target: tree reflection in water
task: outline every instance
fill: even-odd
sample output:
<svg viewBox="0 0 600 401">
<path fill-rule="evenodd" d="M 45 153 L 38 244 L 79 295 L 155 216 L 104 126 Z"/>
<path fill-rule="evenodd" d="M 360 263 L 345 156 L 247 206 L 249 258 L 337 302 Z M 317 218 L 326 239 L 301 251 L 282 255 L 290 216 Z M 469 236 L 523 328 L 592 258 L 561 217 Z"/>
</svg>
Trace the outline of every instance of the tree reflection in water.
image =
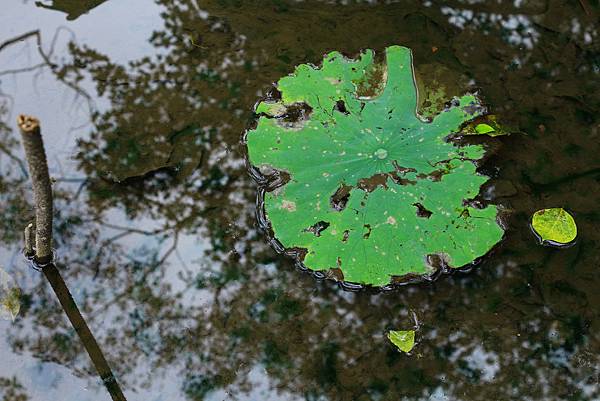
<svg viewBox="0 0 600 401">
<path fill-rule="evenodd" d="M 60 11 L 67 14 L 67 20 L 74 20 L 98 6 L 107 1 L 108 0 L 53 0 L 50 4 L 40 1 L 36 1 L 35 4 L 38 7 L 47 8 L 45 9 Z"/>
<path fill-rule="evenodd" d="M 589 144 L 598 135 L 598 34 L 586 9 L 555 1 L 522 4 L 454 2 L 418 6 L 412 2 L 383 5 L 272 1 L 162 1 L 164 26 L 151 36 L 157 54 L 120 66 L 95 49 L 72 44 L 69 59 L 55 71 L 58 77 L 74 84 L 91 77 L 99 95 L 110 99 L 110 108 L 92 114 L 93 132 L 78 142 L 77 161 L 86 178 L 82 186 L 57 182 L 57 243 L 66 280 L 78 289 L 78 302 L 129 392 L 159 391 L 165 380 L 177 380 L 183 399 L 200 400 L 216 390 L 235 398 L 252 392 L 256 370 L 263 372 L 271 394 L 281 392 L 288 399 L 370 400 L 427 399 L 433 394 L 463 400 L 552 399 L 592 399 L 599 397 L 598 276 L 598 233 L 591 228 L 599 218 L 597 207 L 599 170 L 596 153 Z M 468 83 L 460 92 L 478 87 L 493 111 L 519 134 L 493 141 L 496 153 L 481 169 L 494 178 L 483 192 L 511 211 L 507 239 L 497 251 L 468 274 L 456 274 L 433 283 L 406 287 L 389 293 L 347 292 L 295 270 L 290 261 L 271 250 L 255 223 L 255 185 L 247 175 L 241 133 L 252 124 L 252 106 L 278 78 L 303 61 L 317 63 L 325 52 L 336 49 L 352 56 L 363 48 L 381 49 L 397 42 L 413 48 L 416 68 L 442 64 Z M 11 328 L 8 339 L 15 352 L 31 351 L 41 360 L 58 362 L 83 375 L 94 375 L 81 347 L 54 302 L 42 278 L 25 292 L 22 318 Z M 11 155 L 18 154 L 9 125 L 1 125 L 2 167 L 0 186 L 4 214 L 0 228 L 3 245 L 19 245 L 20 231 L 31 214 L 24 196 L 26 182 Z M 575 247 L 559 251 L 535 246 L 526 222 L 531 211 L 549 205 L 568 205 L 579 217 L 580 238 Z M 423 321 L 417 347 L 410 358 L 397 352 L 385 337 L 385 331 L 411 324 L 411 310 Z M 451 89 L 456 82 L 439 82 Z"/>
</svg>

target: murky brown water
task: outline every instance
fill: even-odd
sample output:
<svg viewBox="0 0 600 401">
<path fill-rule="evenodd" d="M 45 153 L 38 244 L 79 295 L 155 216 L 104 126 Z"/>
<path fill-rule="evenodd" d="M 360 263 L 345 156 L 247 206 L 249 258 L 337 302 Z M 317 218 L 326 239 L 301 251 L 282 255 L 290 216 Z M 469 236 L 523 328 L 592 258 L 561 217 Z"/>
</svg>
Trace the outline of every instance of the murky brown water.
<svg viewBox="0 0 600 401">
<path fill-rule="evenodd" d="M 265 0 L 52 1 L 57 11 L 40 7 L 31 1 L 9 0 L 0 13 L 0 43 L 33 29 L 41 29 L 42 47 L 55 67 L 44 66 L 33 37 L 0 50 L 0 211 L 0 265 L 13 276 L 23 291 L 21 313 L 14 322 L 0 320 L 0 395 L 6 400 L 104 400 L 109 399 L 43 276 L 29 268 L 20 256 L 21 230 L 32 216 L 28 184 L 21 168 L 22 155 L 15 129 L 16 114 L 25 112 L 41 117 L 56 193 L 56 243 L 59 267 L 119 378 L 129 400 L 600 400 L 600 235 L 597 227 L 600 221 L 600 71 L 599 4 L 597 0 L 474 1 L 369 3 Z M 488 140 L 493 153 L 480 170 L 494 177 L 481 192 L 508 211 L 508 231 L 502 244 L 471 272 L 445 276 L 433 283 L 408 286 L 388 293 L 348 292 L 295 269 L 292 260 L 276 255 L 257 228 L 255 213 L 256 187 L 246 170 L 240 137 L 252 121 L 252 107 L 273 82 L 302 62 L 318 63 L 326 51 L 339 50 L 350 56 L 365 48 L 379 50 L 396 43 L 413 48 L 416 69 L 424 80 L 432 74 L 453 95 L 478 88 L 487 105 L 515 134 Z M 576 245 L 566 249 L 540 247 L 529 229 L 529 216 L 538 208 L 564 206 L 575 216 L 580 231 Z M 399 354 L 384 336 L 387 330 L 411 326 L 413 311 L 422 324 L 413 356 Z"/>
</svg>

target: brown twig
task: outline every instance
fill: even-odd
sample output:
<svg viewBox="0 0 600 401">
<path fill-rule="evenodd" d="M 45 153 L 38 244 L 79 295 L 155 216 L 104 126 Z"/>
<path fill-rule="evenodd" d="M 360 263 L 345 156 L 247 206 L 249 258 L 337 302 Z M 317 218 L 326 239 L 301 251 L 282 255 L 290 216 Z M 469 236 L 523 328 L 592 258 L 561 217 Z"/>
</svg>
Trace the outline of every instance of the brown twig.
<svg viewBox="0 0 600 401">
<path fill-rule="evenodd" d="M 35 248 L 33 248 L 33 228 L 31 223 L 25 228 L 25 254 L 33 259 L 34 266 L 42 271 L 50 284 L 70 322 L 78 335 L 113 401 L 127 401 L 121 389 L 95 338 L 80 312 L 58 269 L 53 262 L 52 241 L 52 190 L 39 122 L 35 117 L 20 115 L 17 120 L 21 135 L 33 188 L 36 213 L 35 228 Z"/>
<path fill-rule="evenodd" d="M 579 0 L 579 2 L 584 11 L 587 16 L 591 15 L 591 13 L 585 0 Z"/>
<path fill-rule="evenodd" d="M 35 30 L 33 31 L 27 32 L 23 34 L 16 37 L 10 39 L 0 44 L 0 51 L 3 51 L 2 50 L 10 45 L 23 41 L 28 38 L 32 36 L 39 35 L 39 30 Z"/>
<path fill-rule="evenodd" d="M 15 74 L 34 71 L 46 66 L 46 62 L 27 67 L 25 67 L 17 69 L 13 69 L 5 70 L 0 72 L 0 76 Z"/>
</svg>

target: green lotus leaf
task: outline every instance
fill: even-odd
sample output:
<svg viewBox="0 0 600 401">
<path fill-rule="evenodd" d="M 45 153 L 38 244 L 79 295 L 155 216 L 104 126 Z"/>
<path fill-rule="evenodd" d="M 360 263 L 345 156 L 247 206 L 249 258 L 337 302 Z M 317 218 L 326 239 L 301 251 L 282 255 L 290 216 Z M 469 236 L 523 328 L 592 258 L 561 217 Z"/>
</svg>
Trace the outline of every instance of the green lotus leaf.
<svg viewBox="0 0 600 401">
<path fill-rule="evenodd" d="M 562 245 L 567 244 L 573 241 L 577 235 L 577 226 L 572 216 L 562 208 L 551 208 L 539 210 L 535 212 L 532 218 L 532 228 L 542 241 Z"/>
<path fill-rule="evenodd" d="M 408 330 L 406 331 L 389 331 L 387 336 L 390 341 L 401 351 L 408 353 L 412 350 L 415 344 L 415 330 Z"/>
<path fill-rule="evenodd" d="M 356 60 L 348 59 L 336 51 L 326 55 L 321 67 L 304 64 L 298 66 L 293 74 L 279 80 L 280 99 L 263 101 L 255 108 L 259 116 L 256 128 L 247 132 L 246 138 L 249 161 L 262 175 L 259 181 L 268 187 L 264 197 L 264 213 L 277 240 L 288 250 L 294 250 L 299 260 L 308 268 L 317 271 L 334 270 L 338 279 L 353 283 L 383 286 L 395 281 L 430 275 L 441 267 L 448 268 L 464 266 L 483 255 L 503 237 L 503 230 L 497 222 L 497 208 L 492 205 L 482 208 L 472 207 L 468 201 L 478 195 L 480 186 L 489 179 L 477 173 L 475 162 L 483 157 L 485 150 L 481 145 L 458 146 L 447 139 L 468 123 L 485 112 L 477 97 L 471 94 L 452 99 L 447 108 L 430 120 L 417 115 L 417 93 L 413 72 L 411 51 L 406 47 L 393 46 L 386 49 L 386 63 L 375 62 L 373 51 L 367 50 Z M 274 182 L 284 183 L 273 190 Z"/>
</svg>

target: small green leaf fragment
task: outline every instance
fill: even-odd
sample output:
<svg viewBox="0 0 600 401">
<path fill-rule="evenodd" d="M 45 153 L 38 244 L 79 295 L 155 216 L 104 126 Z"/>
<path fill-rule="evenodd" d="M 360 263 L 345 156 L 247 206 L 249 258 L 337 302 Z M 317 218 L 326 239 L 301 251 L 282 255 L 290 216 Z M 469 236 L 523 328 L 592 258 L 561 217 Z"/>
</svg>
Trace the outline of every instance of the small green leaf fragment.
<svg viewBox="0 0 600 401">
<path fill-rule="evenodd" d="M 480 124 L 478 124 L 475 128 L 476 132 L 480 134 L 486 134 L 490 133 L 495 132 L 495 129 L 489 125 L 484 123 Z"/>
<path fill-rule="evenodd" d="M 4 270 L 0 267 L 0 320 L 10 320 L 14 321 L 20 310 L 20 298 L 21 292 L 11 276 Z"/>
<path fill-rule="evenodd" d="M 462 128 L 461 133 L 463 135 L 487 135 L 491 137 L 503 136 L 504 135 L 509 135 L 511 131 L 499 123 L 496 116 L 491 114 L 489 115 L 485 115 L 475 119 Z"/>
<path fill-rule="evenodd" d="M 414 348 L 415 342 L 415 331 L 413 330 L 399 331 L 395 331 L 391 330 L 387 335 L 389 340 L 401 351 L 408 353 Z"/>
<path fill-rule="evenodd" d="M 548 241 L 560 244 L 567 244 L 573 241 L 577 235 L 577 226 L 572 216 L 562 208 L 551 208 L 547 209 L 543 209 L 535 212 L 532 218 L 532 226 L 536 234 L 540 237 L 542 241 Z"/>
</svg>

